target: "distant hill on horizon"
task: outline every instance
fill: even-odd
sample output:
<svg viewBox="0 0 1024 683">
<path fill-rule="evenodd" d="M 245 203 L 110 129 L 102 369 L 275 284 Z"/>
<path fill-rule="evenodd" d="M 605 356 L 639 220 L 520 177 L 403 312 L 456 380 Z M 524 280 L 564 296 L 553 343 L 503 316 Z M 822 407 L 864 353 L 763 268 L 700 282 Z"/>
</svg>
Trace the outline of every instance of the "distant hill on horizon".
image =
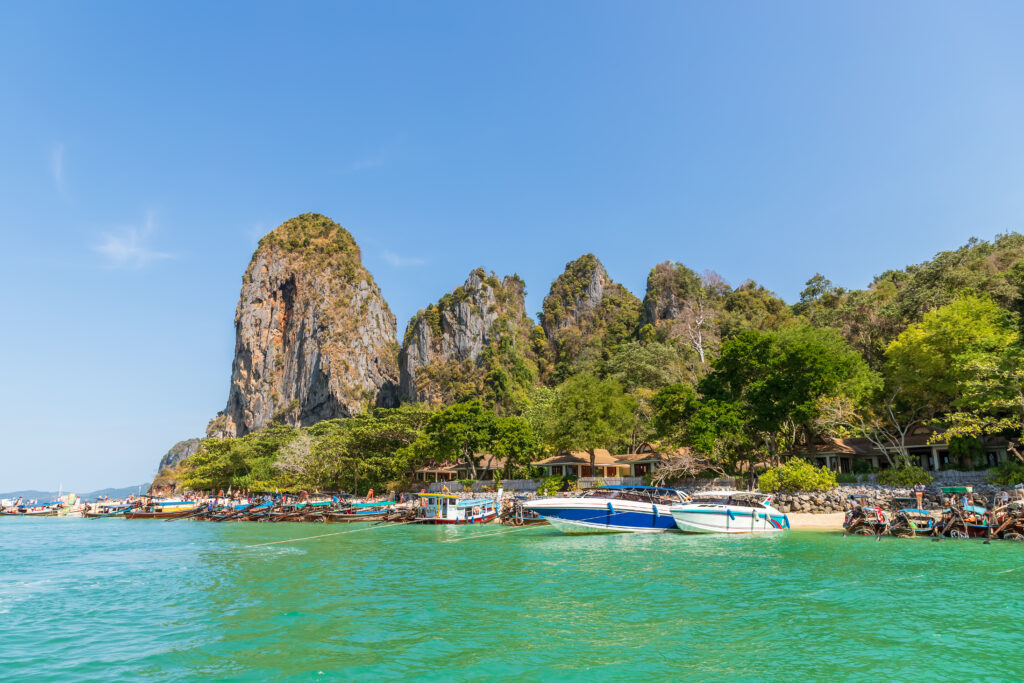
<svg viewBox="0 0 1024 683">
<path fill-rule="evenodd" d="M 103 495 L 112 498 L 122 498 L 134 494 L 148 490 L 149 483 L 139 485 L 119 488 L 107 488 L 85 493 L 79 493 L 75 491 L 65 491 L 64 493 L 75 493 L 81 498 L 92 501 Z M 23 490 L 0 493 L 0 499 L 8 499 L 15 500 L 20 497 L 27 500 L 52 501 L 57 497 L 58 491 Z"/>
</svg>

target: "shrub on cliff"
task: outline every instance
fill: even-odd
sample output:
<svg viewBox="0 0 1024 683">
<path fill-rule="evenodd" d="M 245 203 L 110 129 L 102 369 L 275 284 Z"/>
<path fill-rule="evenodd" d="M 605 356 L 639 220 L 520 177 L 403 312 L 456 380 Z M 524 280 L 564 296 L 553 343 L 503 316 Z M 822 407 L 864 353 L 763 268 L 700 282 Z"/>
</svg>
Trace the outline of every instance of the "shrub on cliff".
<svg viewBox="0 0 1024 683">
<path fill-rule="evenodd" d="M 794 458 L 781 465 L 770 468 L 760 475 L 758 482 L 759 491 L 766 492 L 827 491 L 837 487 L 836 473 L 825 467 L 816 467 L 801 458 Z"/>
<path fill-rule="evenodd" d="M 932 482 L 933 478 L 921 468 L 917 466 L 910 466 L 905 467 L 883 470 L 877 475 L 877 483 L 890 486 L 905 487 L 913 486 L 919 484 L 928 484 Z"/>
</svg>

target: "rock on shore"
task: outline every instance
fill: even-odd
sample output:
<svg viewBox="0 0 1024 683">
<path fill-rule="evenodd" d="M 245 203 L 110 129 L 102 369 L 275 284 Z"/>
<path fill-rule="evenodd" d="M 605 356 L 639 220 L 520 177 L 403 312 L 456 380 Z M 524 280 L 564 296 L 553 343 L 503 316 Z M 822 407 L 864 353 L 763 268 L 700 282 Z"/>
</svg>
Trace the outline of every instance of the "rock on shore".
<svg viewBox="0 0 1024 683">
<path fill-rule="evenodd" d="M 857 493 L 868 494 L 865 504 L 880 507 L 887 510 L 894 507 L 893 499 L 898 497 L 914 498 L 913 488 L 901 488 L 869 483 L 862 484 L 845 484 L 828 492 L 802 492 L 777 494 L 773 505 L 783 513 L 798 513 L 827 514 L 848 510 L 850 506 L 848 496 Z M 925 509 L 935 509 L 945 505 L 940 483 L 927 486 L 924 498 Z M 987 485 L 974 485 L 974 491 L 984 497 L 990 502 L 1002 491 L 1002 487 Z"/>
</svg>

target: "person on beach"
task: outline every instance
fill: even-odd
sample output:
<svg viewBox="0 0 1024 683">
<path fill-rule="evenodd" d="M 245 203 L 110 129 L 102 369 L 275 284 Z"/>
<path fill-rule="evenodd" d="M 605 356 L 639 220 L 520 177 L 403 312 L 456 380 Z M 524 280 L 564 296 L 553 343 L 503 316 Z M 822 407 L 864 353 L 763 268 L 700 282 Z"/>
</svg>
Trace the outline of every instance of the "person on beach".
<svg viewBox="0 0 1024 683">
<path fill-rule="evenodd" d="M 920 484 L 915 485 L 913 489 L 916 497 L 917 507 L 919 509 L 923 509 L 923 497 L 926 486 L 922 483 L 918 483 Z"/>
</svg>

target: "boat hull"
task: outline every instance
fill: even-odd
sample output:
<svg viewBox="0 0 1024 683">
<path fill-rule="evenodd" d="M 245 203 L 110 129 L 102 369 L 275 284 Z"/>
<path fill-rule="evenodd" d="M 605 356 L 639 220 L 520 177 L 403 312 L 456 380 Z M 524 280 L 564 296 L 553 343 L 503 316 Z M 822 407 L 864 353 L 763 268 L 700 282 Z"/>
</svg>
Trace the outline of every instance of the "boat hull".
<svg viewBox="0 0 1024 683">
<path fill-rule="evenodd" d="M 716 509 L 708 507 L 684 506 L 672 509 L 671 513 L 677 527 L 685 533 L 707 534 L 712 533 L 739 534 L 762 533 L 776 533 L 785 530 L 788 526 L 788 521 L 784 515 L 775 511 L 763 510 L 738 510 L 731 508 Z"/>
<path fill-rule="evenodd" d="M 190 508 L 179 511 L 157 512 L 146 512 L 142 511 L 128 512 L 124 514 L 125 519 L 173 519 L 186 517 L 195 512 L 196 508 Z"/>
<path fill-rule="evenodd" d="M 11 517 L 17 516 L 18 517 L 53 517 L 58 516 L 58 510 L 45 510 L 43 511 L 28 511 L 24 512 L 10 511 L 4 511 L 0 514 Z"/>
<path fill-rule="evenodd" d="M 676 530 L 676 525 L 669 510 L 669 506 L 622 500 L 611 501 L 597 498 L 542 499 L 524 504 L 524 509 L 533 511 L 564 533 L 659 533 Z"/>
<path fill-rule="evenodd" d="M 329 513 L 324 516 L 327 523 L 361 523 L 387 521 L 391 513 L 370 513 L 364 514 L 342 513 Z"/>
<path fill-rule="evenodd" d="M 494 511 L 468 519 L 430 518 L 417 518 L 414 522 L 422 524 L 470 525 L 474 525 L 485 524 L 493 521 L 498 517 Z"/>
</svg>

